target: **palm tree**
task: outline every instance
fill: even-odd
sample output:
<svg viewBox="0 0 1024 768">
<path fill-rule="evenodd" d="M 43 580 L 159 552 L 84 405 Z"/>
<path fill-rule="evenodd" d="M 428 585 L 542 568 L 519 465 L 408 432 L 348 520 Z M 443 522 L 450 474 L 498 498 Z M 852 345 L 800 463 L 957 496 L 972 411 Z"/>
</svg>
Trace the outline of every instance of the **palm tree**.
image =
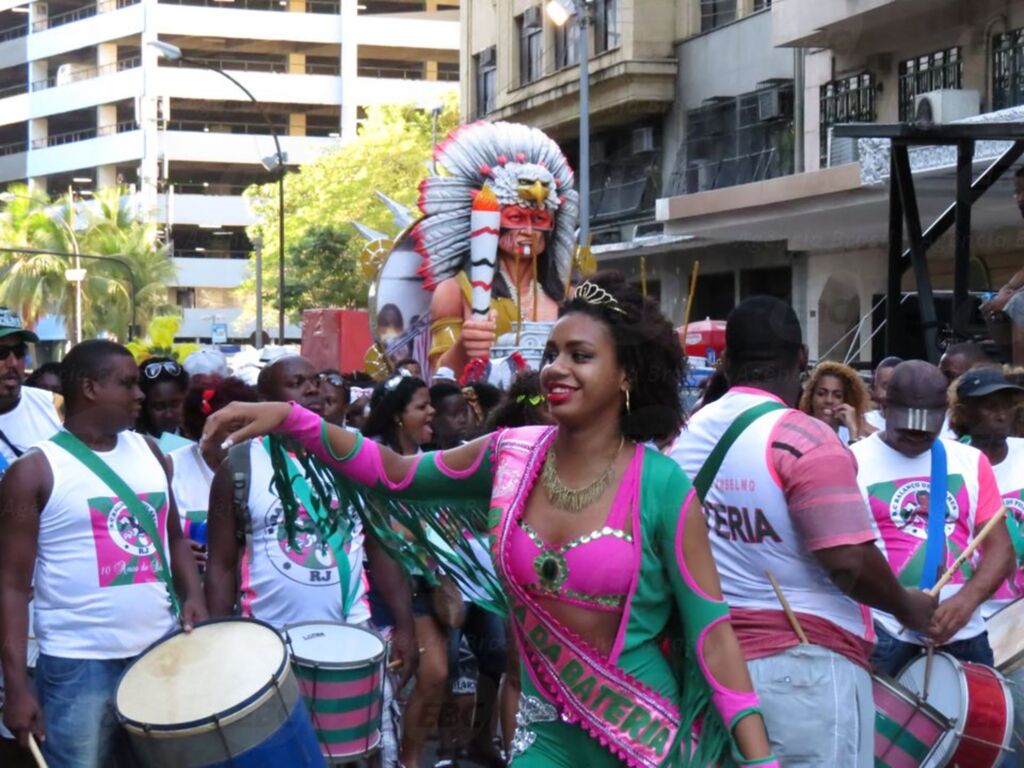
<svg viewBox="0 0 1024 768">
<path fill-rule="evenodd" d="M 176 272 L 166 246 L 157 243 L 155 226 L 142 222 L 126 203 L 126 189 L 108 188 L 97 193 L 94 203 L 84 207 L 65 194 L 52 203 L 44 198 L 14 197 L 0 219 L 0 240 L 38 249 L 116 257 L 126 264 L 133 276 L 138 323 L 145 324 L 159 312 L 178 311 L 168 304 L 167 285 Z M 69 263 L 68 257 L 33 254 L 7 254 L 0 263 L 0 303 L 21 308 L 28 321 L 50 312 L 72 318 L 74 314 L 74 291 L 63 274 Z M 108 262 L 85 259 L 86 275 L 82 288 L 83 334 L 88 337 L 105 330 L 119 334 L 130 322 L 130 293 L 133 289 L 123 268 Z M 21 193 L 16 189 L 9 189 L 15 196 Z"/>
</svg>

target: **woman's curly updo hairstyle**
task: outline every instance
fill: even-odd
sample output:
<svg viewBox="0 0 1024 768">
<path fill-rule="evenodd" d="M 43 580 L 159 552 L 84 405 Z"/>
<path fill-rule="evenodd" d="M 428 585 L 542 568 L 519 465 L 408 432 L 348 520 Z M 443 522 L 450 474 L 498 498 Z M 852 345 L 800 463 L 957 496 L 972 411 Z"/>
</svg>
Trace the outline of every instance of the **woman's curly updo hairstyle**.
<svg viewBox="0 0 1024 768">
<path fill-rule="evenodd" d="M 615 299 L 616 305 L 604 305 L 589 303 L 578 298 L 570 298 L 560 307 L 559 318 L 571 313 L 582 313 L 599 320 L 610 330 L 615 345 L 618 363 L 624 369 L 630 388 L 630 412 L 626 411 L 624 397 L 621 414 L 621 429 L 626 437 L 641 442 L 662 440 L 676 435 L 684 424 L 685 416 L 680 397 L 680 388 L 685 372 L 685 365 L 681 346 L 674 328 L 661 312 L 656 302 L 643 296 L 639 288 L 628 283 L 619 272 L 606 271 L 591 277 L 587 281 L 603 289 Z"/>
</svg>

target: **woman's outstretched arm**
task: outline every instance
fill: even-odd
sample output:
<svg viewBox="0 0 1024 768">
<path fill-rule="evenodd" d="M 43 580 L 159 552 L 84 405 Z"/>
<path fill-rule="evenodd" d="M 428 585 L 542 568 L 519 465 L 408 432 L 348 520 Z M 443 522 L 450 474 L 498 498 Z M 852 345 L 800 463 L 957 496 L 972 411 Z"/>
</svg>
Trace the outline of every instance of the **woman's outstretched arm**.
<svg viewBox="0 0 1024 768">
<path fill-rule="evenodd" d="M 259 403 L 233 403 L 211 415 L 206 421 L 202 442 L 220 442 L 225 449 L 244 441 L 273 433 L 290 438 L 338 472 L 354 482 L 409 500 L 455 499 L 489 499 L 491 490 L 490 451 L 493 437 L 489 435 L 447 451 L 404 456 L 364 438 L 359 434 L 328 423 L 319 416 L 294 403 L 263 402 Z"/>
</svg>

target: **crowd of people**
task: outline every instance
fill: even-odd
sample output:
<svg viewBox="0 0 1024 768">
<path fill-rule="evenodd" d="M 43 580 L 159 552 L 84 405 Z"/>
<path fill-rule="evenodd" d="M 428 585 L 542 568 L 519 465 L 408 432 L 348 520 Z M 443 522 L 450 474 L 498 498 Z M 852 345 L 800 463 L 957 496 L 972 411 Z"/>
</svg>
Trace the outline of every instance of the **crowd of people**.
<svg viewBox="0 0 1024 768">
<path fill-rule="evenodd" d="M 505 392 L 485 384 L 462 385 L 443 367 L 428 379 L 417 360 L 400 360 L 384 382 L 322 369 L 298 354 L 281 356 L 261 369 L 254 385 L 234 374 L 161 357 L 136 362 L 125 347 L 108 340 L 84 340 L 57 363 L 24 370 L 32 333 L 11 319 L 0 331 L 0 630 L 4 679 L 2 765 L 32 765 L 24 747 L 33 734 L 51 766 L 136 765 L 111 701 L 123 670 L 156 640 L 214 617 L 250 616 L 281 630 L 300 622 L 331 621 L 367 627 L 388 639 L 392 673 L 386 681 L 380 766 L 427 766 L 427 742 L 438 734 L 436 766 L 467 762 L 488 766 L 875 765 L 873 674 L 895 675 L 929 646 L 967 662 L 995 665 L 986 621 L 1022 595 L 1020 522 L 1024 519 L 1024 375 L 995 365 L 975 344 L 950 346 L 940 364 L 885 358 L 868 384 L 848 366 L 825 360 L 810 370 L 798 320 L 788 304 L 765 296 L 745 300 L 729 315 L 725 358 L 691 414 L 680 405 L 685 362 L 674 330 L 655 305 L 617 275 L 603 273 L 579 285 L 559 313 L 539 371 L 522 371 Z M 435 505 L 459 533 L 444 562 L 415 521 L 398 513 L 383 525 L 343 489 L 351 486 L 420 516 Z M 1013 513 L 933 597 L 925 590 L 1004 509 Z M 934 505 L 943 511 L 938 561 L 927 546 Z M 333 492 L 308 475 L 315 464 L 339 479 Z M 1024 700 L 1012 678 L 1020 734 Z"/>
</svg>

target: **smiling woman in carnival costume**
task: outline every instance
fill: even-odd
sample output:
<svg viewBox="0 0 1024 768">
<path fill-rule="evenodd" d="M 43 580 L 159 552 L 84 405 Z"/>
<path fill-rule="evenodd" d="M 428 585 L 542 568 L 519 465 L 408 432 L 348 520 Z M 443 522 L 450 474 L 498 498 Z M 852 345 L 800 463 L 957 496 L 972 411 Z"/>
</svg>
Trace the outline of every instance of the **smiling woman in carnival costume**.
<svg viewBox="0 0 1024 768">
<path fill-rule="evenodd" d="M 204 439 L 231 443 L 273 431 L 297 440 L 345 480 L 417 514 L 419 521 L 457 516 L 456 532 L 467 526 L 486 527 L 521 658 L 523 690 L 513 745 L 513 767 L 628 766 L 750 765 L 775 766 L 751 683 L 721 592 L 700 507 L 682 470 L 643 443 L 675 432 L 684 419 L 675 387 L 682 373 L 682 355 L 672 329 L 654 305 L 615 274 L 584 282 L 563 306 L 545 351 L 541 380 L 556 425 L 502 430 L 448 451 L 404 457 L 333 425 L 291 403 L 236 404 L 210 417 Z M 444 538 L 454 549 L 458 535 Z M 464 568 L 474 569 L 460 551 Z M 487 516 L 466 511 L 489 509 Z"/>
</svg>

